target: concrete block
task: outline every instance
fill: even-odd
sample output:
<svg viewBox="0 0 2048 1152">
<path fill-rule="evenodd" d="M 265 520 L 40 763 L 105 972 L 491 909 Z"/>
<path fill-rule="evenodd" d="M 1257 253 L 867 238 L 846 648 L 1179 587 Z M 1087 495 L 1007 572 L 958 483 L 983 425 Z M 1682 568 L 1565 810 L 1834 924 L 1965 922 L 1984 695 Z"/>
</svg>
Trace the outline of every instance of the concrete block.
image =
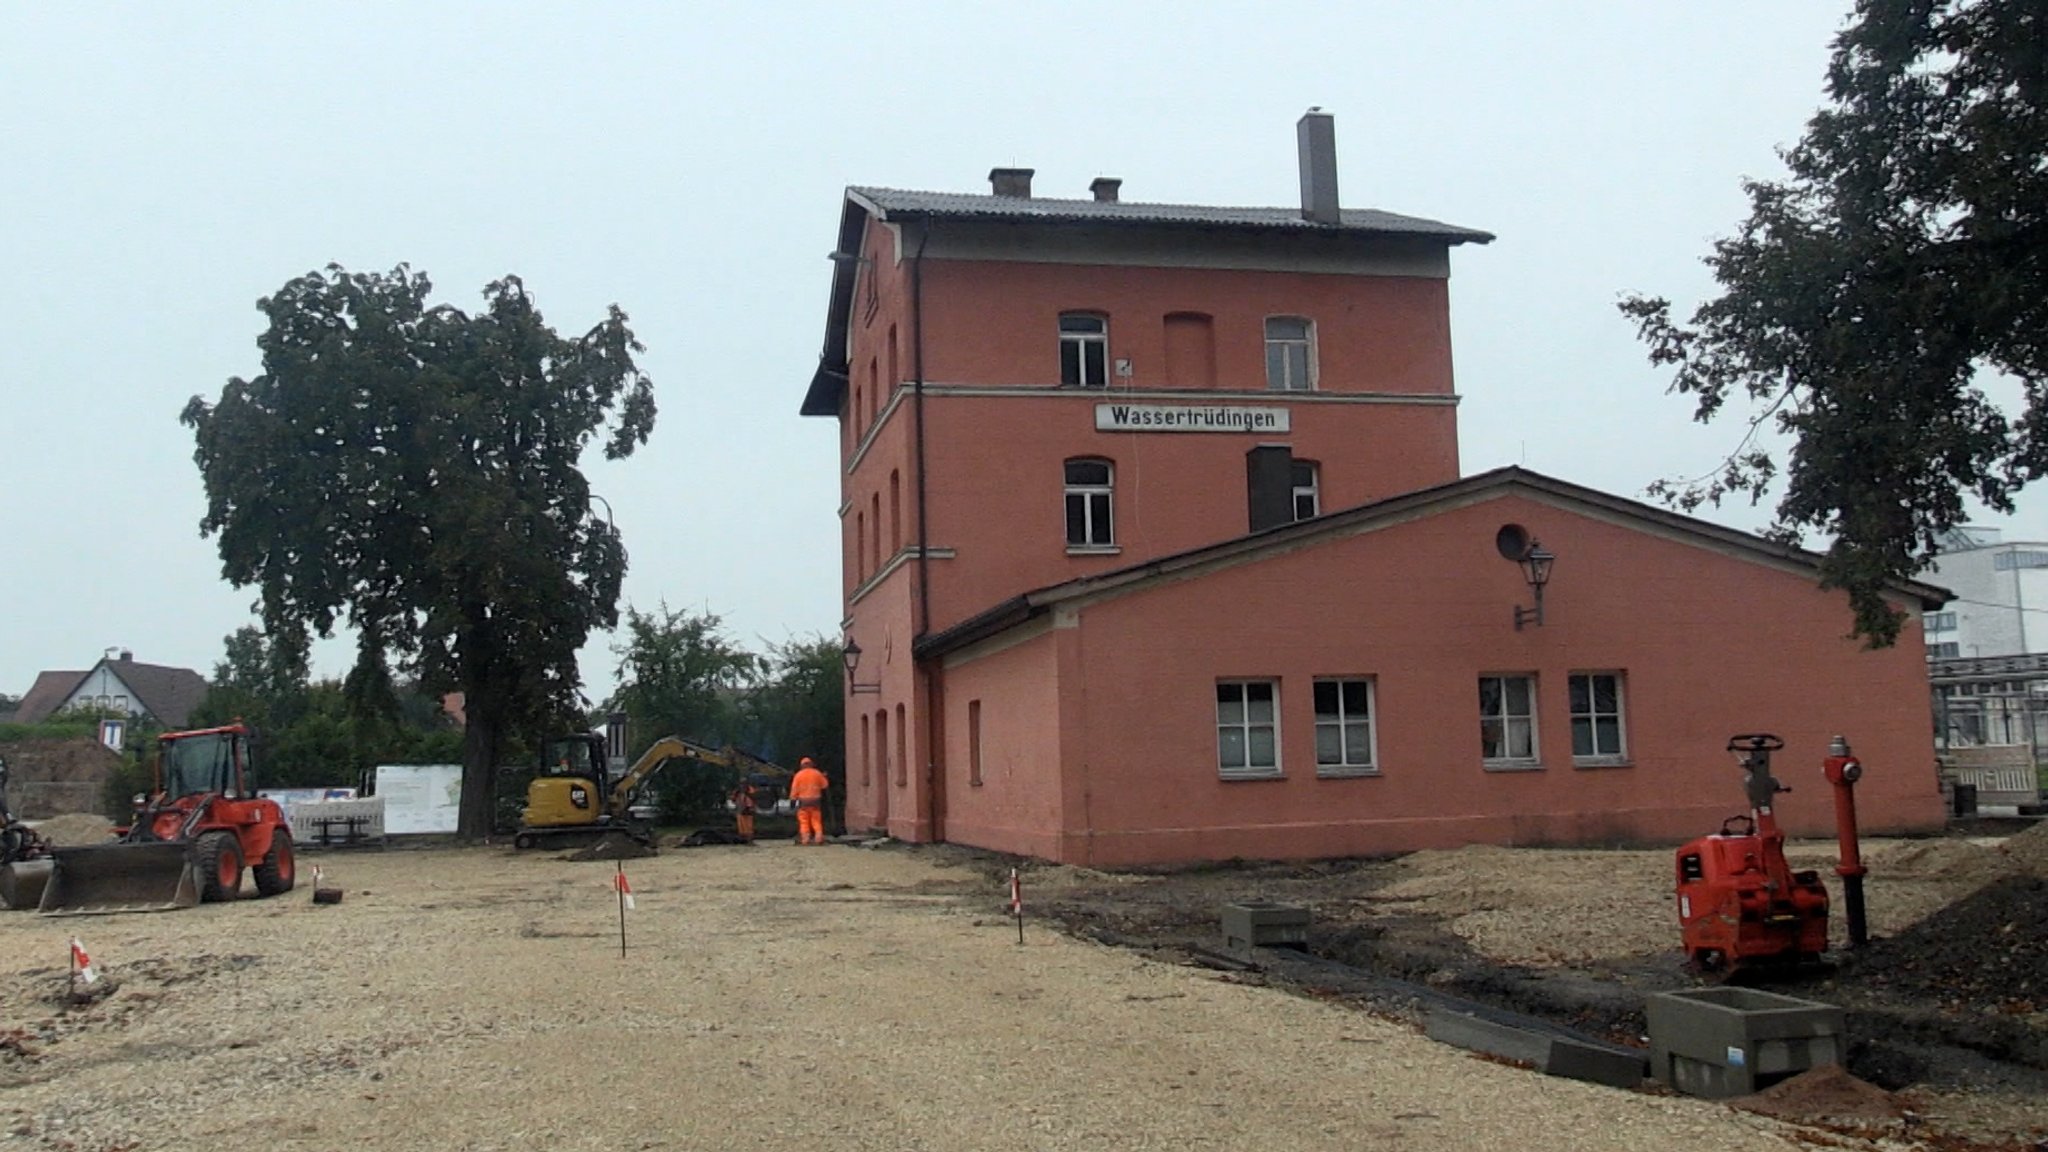
<svg viewBox="0 0 2048 1152">
<path fill-rule="evenodd" d="M 1651 1046 L 1651 1072 L 1656 1078 L 1687 1094 L 1712 1098 L 1747 1095 L 1813 1067 L 1844 1062 L 1847 1044 L 1843 1010 L 1831 1005 L 1753 989 L 1725 986 L 1651 995 L 1645 1002 Z"/>
<path fill-rule="evenodd" d="M 1549 1075 L 1631 1089 L 1638 1087 L 1647 1074 L 1647 1063 L 1642 1053 L 1536 1029 L 1522 1027 L 1434 1006 L 1426 1014 L 1425 1031 L 1430 1038 L 1451 1045 L 1525 1063 Z"/>
<path fill-rule="evenodd" d="M 1221 920 L 1227 950 L 1240 955 L 1256 947 L 1306 947 L 1310 914 L 1304 907 L 1268 902 L 1251 901 L 1223 905 Z"/>
</svg>

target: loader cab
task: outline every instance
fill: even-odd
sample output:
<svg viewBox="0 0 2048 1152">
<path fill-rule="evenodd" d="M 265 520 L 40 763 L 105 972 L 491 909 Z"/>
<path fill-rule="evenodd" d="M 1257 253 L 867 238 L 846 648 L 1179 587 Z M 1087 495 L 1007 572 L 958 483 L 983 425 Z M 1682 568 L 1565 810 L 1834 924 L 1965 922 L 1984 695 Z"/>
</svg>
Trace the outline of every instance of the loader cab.
<svg viewBox="0 0 2048 1152">
<path fill-rule="evenodd" d="M 238 725 L 224 728 L 168 735 L 160 740 L 159 785 L 166 798 L 212 793 L 235 797 L 253 796 L 254 792 L 248 758 L 247 731 Z"/>
</svg>

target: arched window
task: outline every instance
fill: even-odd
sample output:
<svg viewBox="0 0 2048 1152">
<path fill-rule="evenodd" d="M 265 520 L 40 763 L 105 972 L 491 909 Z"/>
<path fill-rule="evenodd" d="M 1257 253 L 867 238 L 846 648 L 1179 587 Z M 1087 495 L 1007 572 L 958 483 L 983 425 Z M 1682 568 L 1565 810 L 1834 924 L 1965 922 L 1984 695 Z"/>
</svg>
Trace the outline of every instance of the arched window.
<svg viewBox="0 0 2048 1152">
<path fill-rule="evenodd" d="M 899 787 L 908 785 L 907 725 L 905 721 L 905 705 L 898 703 L 896 707 L 896 745 L 895 749 L 896 767 L 896 782 Z"/>
<path fill-rule="evenodd" d="M 1071 459 L 1064 464 L 1066 542 L 1069 550 L 1082 550 L 1114 547 L 1113 506 L 1113 465 L 1105 459 Z"/>
<path fill-rule="evenodd" d="M 1212 317 L 1206 314 L 1189 312 L 1176 312 L 1165 315 L 1163 324 L 1167 383 L 1170 387 L 1192 389 L 1213 389 L 1216 385 L 1215 347 Z"/>
<path fill-rule="evenodd" d="M 889 484 L 889 505 L 892 552 L 901 552 L 904 540 L 901 513 L 901 496 L 900 473 L 892 469 Z"/>
<path fill-rule="evenodd" d="M 1313 329 L 1310 321 L 1301 317 L 1269 317 L 1265 323 L 1266 357 L 1269 389 L 1277 391 L 1308 391 L 1314 388 L 1314 353 Z"/>
<path fill-rule="evenodd" d="M 1065 386 L 1101 388 L 1107 385 L 1107 319 L 1096 313 L 1061 313 L 1059 320 L 1061 383 Z"/>
<path fill-rule="evenodd" d="M 882 784 L 886 785 L 889 778 L 889 716 L 887 708 L 876 710 L 875 716 L 876 750 L 878 775 Z"/>
<path fill-rule="evenodd" d="M 857 585 L 865 580 L 867 573 L 867 535 L 865 512 L 856 512 L 854 551 L 854 561 Z"/>
</svg>

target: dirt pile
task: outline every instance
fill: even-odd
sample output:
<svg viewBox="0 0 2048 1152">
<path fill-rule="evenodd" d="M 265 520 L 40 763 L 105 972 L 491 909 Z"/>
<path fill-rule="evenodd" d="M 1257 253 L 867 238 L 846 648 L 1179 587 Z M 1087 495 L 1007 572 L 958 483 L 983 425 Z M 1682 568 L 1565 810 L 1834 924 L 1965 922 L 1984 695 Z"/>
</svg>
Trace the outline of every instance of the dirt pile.
<svg viewBox="0 0 2048 1152">
<path fill-rule="evenodd" d="M 1938 839 L 1912 842 L 1880 854 L 1870 864 L 1873 874 L 1884 880 L 1910 880 L 1939 882 L 1964 890 L 1980 886 L 2015 871 L 2015 863 L 1998 849 L 1969 841 Z"/>
<path fill-rule="evenodd" d="M 1854 959 L 1856 979 L 1876 989 L 1937 1004 L 1950 1011 L 1986 1011 L 2021 1017 L 2035 1017 L 2048 1011 L 2048 876 L 2014 875 L 1993 882 L 1889 938 L 1875 941 Z"/>
<path fill-rule="evenodd" d="M 643 858 L 656 855 L 653 849 L 623 835 L 609 835 L 589 846 L 566 855 L 564 859 L 577 862 L 627 860 Z"/>
<path fill-rule="evenodd" d="M 2002 855 L 2016 867 L 2038 876 L 2048 876 L 2048 821 L 2037 825 L 2025 832 L 2009 838 L 2000 848 Z"/>
<path fill-rule="evenodd" d="M 111 839 L 113 824 L 104 817 L 85 813 L 71 813 L 36 822 L 35 829 L 47 842 L 56 847 L 88 846 Z"/>
<path fill-rule="evenodd" d="M 1845 1123 L 1897 1120 L 1907 1111 L 1891 1093 L 1856 1077 L 1836 1064 L 1817 1067 L 1782 1081 L 1754 1095 L 1731 1101 L 1732 1106 L 1790 1121 Z"/>
</svg>

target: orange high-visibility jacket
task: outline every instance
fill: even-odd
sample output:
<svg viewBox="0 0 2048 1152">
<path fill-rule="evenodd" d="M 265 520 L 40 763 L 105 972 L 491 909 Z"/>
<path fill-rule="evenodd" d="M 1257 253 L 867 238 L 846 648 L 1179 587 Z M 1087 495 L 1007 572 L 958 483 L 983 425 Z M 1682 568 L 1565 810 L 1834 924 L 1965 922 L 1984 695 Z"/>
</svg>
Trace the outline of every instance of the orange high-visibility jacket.
<svg viewBox="0 0 2048 1152">
<path fill-rule="evenodd" d="M 791 779 L 789 787 L 789 795 L 794 800 L 814 800 L 822 798 L 828 787 L 828 780 L 823 772 L 813 767 L 800 769 Z"/>
</svg>

